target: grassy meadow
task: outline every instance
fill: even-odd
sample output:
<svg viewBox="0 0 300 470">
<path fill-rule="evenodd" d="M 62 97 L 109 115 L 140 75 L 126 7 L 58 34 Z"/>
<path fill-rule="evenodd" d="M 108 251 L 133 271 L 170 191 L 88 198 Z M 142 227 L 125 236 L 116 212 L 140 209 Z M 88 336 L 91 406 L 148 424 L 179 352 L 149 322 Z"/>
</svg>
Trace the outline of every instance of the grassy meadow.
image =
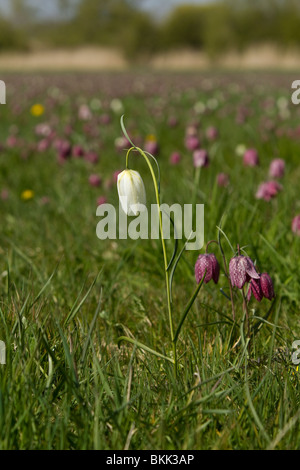
<svg viewBox="0 0 300 470">
<path fill-rule="evenodd" d="M 299 310 L 300 304 L 299 276 L 300 236 L 292 230 L 292 219 L 300 213 L 300 107 L 291 103 L 291 86 L 296 74 L 273 72 L 150 73 L 137 72 L 2 74 L 7 90 L 6 105 L 0 105 L 0 339 L 6 344 L 6 364 L 0 365 L 0 449 L 199 450 L 300 449 L 300 372 L 292 360 L 292 343 L 300 338 Z M 133 143 L 155 155 L 161 171 L 161 199 L 168 204 L 205 204 L 205 241 L 220 240 L 227 266 L 239 245 L 263 272 L 269 273 L 274 285 L 275 299 L 258 302 L 253 296 L 247 305 L 251 333 L 246 332 L 245 307 L 239 288 L 232 289 L 236 316 L 233 322 L 228 283 L 220 246 L 210 243 L 208 251 L 215 254 L 221 266 L 218 285 L 211 281 L 203 285 L 185 320 L 178 342 L 178 373 L 176 377 L 171 363 L 132 344 L 137 341 L 172 358 L 161 240 L 99 240 L 96 235 L 98 205 L 105 202 L 118 206 L 116 175 L 124 169 L 128 142 L 124 141 L 120 121 L 122 114 Z M 196 287 L 194 267 L 198 256 L 205 251 L 205 246 L 199 251 L 183 251 L 173 279 L 172 303 L 174 324 L 178 325 L 183 311 Z M 256 197 L 260 184 L 269 180 L 270 162 L 276 158 L 285 160 L 285 173 L 278 180 L 278 192 L 268 200 Z M 145 184 L 148 204 L 156 202 L 149 169 L 139 154 L 131 153 L 130 167 L 140 172 Z M 193 163 L 193 150 L 186 145 L 187 134 L 196 137 L 209 156 L 209 165 L 196 170 Z M 253 166 L 243 164 L 243 155 L 248 148 L 257 150 L 259 162 Z M 169 259 L 173 256 L 174 240 L 165 242 Z M 122 336 L 132 337 L 133 343 L 117 341 Z M 178 253 L 185 242 L 179 240 Z"/>
</svg>

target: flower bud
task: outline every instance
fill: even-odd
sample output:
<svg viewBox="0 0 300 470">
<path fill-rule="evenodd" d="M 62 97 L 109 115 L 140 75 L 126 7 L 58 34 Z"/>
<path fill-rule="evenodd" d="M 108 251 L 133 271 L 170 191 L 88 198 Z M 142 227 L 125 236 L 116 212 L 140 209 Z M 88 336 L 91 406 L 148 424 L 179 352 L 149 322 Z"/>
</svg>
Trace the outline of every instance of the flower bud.
<svg viewBox="0 0 300 470">
<path fill-rule="evenodd" d="M 195 267 L 195 274 L 196 282 L 199 284 L 204 275 L 206 270 L 205 280 L 204 278 L 204 283 L 208 283 L 212 278 L 216 285 L 219 279 L 220 267 L 218 262 L 214 254 L 200 254 L 196 262 Z"/>
<path fill-rule="evenodd" d="M 142 179 L 140 175 L 137 171 L 127 169 L 118 174 L 117 187 L 120 201 L 123 211 L 129 216 L 133 215 L 137 215 L 146 209 L 146 194 L 144 184 Z"/>
</svg>

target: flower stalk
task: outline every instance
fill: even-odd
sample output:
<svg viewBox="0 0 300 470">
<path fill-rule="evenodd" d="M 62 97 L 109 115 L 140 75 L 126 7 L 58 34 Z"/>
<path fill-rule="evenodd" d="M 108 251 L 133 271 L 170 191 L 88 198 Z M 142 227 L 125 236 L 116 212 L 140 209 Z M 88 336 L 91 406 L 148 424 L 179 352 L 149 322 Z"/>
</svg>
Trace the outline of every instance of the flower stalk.
<svg viewBox="0 0 300 470">
<path fill-rule="evenodd" d="M 146 162 L 151 174 L 152 179 L 155 193 L 156 202 L 158 210 L 160 236 L 163 254 L 164 268 L 165 274 L 166 292 L 167 302 L 168 316 L 173 357 L 174 365 L 174 369 L 175 377 L 177 377 L 178 366 L 177 365 L 177 352 L 176 347 L 177 337 L 175 340 L 174 331 L 173 318 L 170 286 L 169 275 L 169 266 L 166 247 L 163 230 L 162 215 L 160 207 L 161 205 L 160 198 L 160 194 L 159 187 L 156 176 L 154 172 L 153 167 L 147 154 L 141 149 L 139 147 L 133 146 L 127 151 L 126 158 L 126 169 L 128 169 L 128 164 L 129 156 L 130 152 L 135 150 L 139 152 Z"/>
</svg>

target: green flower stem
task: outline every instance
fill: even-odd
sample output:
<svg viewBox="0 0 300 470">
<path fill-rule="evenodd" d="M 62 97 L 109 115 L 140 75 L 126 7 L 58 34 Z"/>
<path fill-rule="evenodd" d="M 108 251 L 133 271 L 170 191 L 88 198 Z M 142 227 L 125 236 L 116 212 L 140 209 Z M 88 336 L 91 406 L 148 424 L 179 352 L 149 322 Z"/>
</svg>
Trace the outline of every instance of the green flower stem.
<svg viewBox="0 0 300 470">
<path fill-rule="evenodd" d="M 247 333 L 247 338 L 250 338 L 250 322 L 249 315 L 248 306 L 245 293 L 244 287 L 244 285 L 242 289 L 243 305 L 243 309 L 246 317 Z"/>
<path fill-rule="evenodd" d="M 169 323 L 173 354 L 175 377 L 177 377 L 177 359 L 176 342 L 174 334 L 173 319 L 172 313 L 171 296 L 168 267 L 169 265 L 167 257 L 167 253 L 166 248 L 163 231 L 162 214 L 160 208 L 160 199 L 158 186 L 156 177 L 151 163 L 147 155 L 140 148 L 136 147 L 131 147 L 128 151 L 126 155 L 126 168 L 128 168 L 128 160 L 129 154 L 131 150 L 137 150 L 142 156 L 145 160 L 149 168 L 153 181 L 155 192 L 156 202 L 158 207 L 159 225 L 163 254 L 165 273 L 166 286 L 167 302 Z"/>
<path fill-rule="evenodd" d="M 197 194 L 200 181 L 201 171 L 201 167 L 196 167 L 195 170 L 194 181 L 193 196 L 192 200 L 193 206 L 196 204 L 197 198 Z"/>
</svg>

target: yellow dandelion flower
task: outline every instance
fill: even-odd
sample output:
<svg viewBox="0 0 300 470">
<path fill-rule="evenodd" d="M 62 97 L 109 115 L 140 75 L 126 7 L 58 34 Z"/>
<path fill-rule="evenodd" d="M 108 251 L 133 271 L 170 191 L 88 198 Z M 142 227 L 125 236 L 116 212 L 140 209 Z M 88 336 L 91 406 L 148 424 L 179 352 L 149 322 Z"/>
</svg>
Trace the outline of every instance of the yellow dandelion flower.
<svg viewBox="0 0 300 470">
<path fill-rule="evenodd" d="M 156 142 L 157 139 L 156 139 L 155 135 L 151 134 L 150 134 L 146 136 L 146 141 L 155 142 Z"/>
<path fill-rule="evenodd" d="M 38 117 L 44 114 L 45 109 L 43 105 L 38 103 L 36 103 L 31 107 L 30 111 L 33 116 Z"/>
<path fill-rule="evenodd" d="M 24 190 L 21 194 L 21 199 L 25 201 L 26 201 L 30 200 L 34 198 L 34 191 L 27 189 L 28 190 Z"/>
</svg>

